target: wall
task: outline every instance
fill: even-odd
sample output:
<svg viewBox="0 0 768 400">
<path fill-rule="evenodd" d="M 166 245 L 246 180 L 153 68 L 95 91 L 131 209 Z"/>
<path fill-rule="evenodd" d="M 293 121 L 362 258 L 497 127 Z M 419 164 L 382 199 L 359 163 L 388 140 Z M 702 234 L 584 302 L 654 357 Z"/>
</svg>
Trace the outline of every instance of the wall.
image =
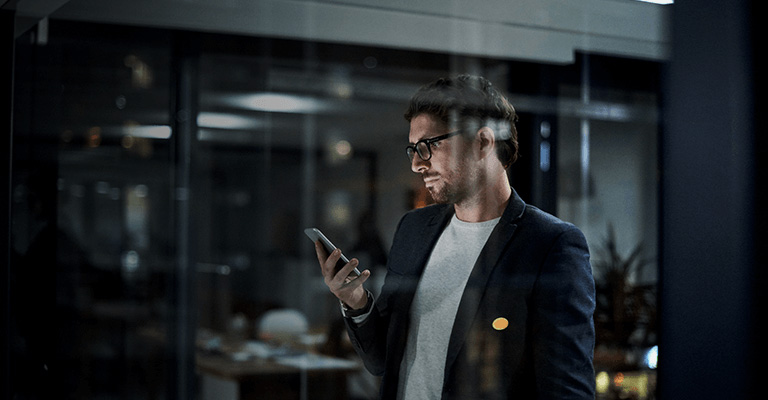
<svg viewBox="0 0 768 400">
<path fill-rule="evenodd" d="M 668 54 L 668 7 L 632 1 L 602 0 L 530 0 L 452 1 L 428 0 L 416 1 L 398 0 L 383 2 L 372 0 L 324 1 L 302 0 L 137 0 L 129 2 L 96 0 L 71 0 L 52 15 L 58 18 L 109 23 L 163 27 L 193 30 L 371 45 L 471 55 L 561 63 L 571 63 L 577 50 L 598 53 L 661 60 Z M 23 3 L 36 3 L 44 0 L 29 0 Z"/>
</svg>

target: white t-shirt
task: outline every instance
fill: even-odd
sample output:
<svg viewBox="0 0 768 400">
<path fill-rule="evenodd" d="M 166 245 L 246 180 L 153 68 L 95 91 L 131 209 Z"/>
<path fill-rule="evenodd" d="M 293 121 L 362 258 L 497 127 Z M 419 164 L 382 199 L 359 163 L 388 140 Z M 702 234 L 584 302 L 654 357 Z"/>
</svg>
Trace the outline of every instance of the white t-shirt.
<svg viewBox="0 0 768 400">
<path fill-rule="evenodd" d="M 405 352 L 401 365 L 398 392 L 398 399 L 437 399 L 441 397 L 447 351 L 451 334 L 459 304 L 466 285 L 475 263 L 490 235 L 500 218 L 477 223 L 463 222 L 454 216 L 439 238 L 431 254 L 421 278 L 411 308 L 411 317 Z"/>
</svg>

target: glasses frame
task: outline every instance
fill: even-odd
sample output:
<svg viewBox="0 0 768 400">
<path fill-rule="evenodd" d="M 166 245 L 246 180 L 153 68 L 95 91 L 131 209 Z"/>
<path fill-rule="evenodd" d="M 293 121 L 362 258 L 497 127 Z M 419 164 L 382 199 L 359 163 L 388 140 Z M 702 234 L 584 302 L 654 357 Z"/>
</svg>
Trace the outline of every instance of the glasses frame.
<svg viewBox="0 0 768 400">
<path fill-rule="evenodd" d="M 406 146 L 406 152 L 408 159 L 412 162 L 414 158 L 414 154 L 418 154 L 419 158 L 424 161 L 430 160 L 432 156 L 431 148 L 433 144 L 438 142 L 460 134 L 459 130 L 454 132 L 452 132 L 432 138 L 419 140 L 414 144 Z M 418 147 L 421 143 L 425 143 L 428 154 L 426 158 L 424 157 L 418 149 Z"/>
</svg>

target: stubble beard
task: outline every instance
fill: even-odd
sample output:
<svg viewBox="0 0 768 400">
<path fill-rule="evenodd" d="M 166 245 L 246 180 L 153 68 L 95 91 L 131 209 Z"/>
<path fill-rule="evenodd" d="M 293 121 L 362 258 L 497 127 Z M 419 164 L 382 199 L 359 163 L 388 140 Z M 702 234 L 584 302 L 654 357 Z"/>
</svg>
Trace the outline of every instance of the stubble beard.
<svg viewBox="0 0 768 400">
<path fill-rule="evenodd" d="M 433 200 L 439 204 L 459 204 L 470 198 L 476 191 L 472 183 L 476 181 L 472 170 L 469 169 L 466 163 L 462 162 L 452 173 L 445 176 L 440 175 L 440 180 L 438 185 L 432 186 L 428 186 L 427 188 Z"/>
<path fill-rule="evenodd" d="M 433 201 L 439 204 L 450 204 L 455 202 L 458 197 L 454 191 L 449 187 L 444 186 L 440 188 L 438 188 L 431 186 L 427 188 L 429 192 Z"/>
</svg>

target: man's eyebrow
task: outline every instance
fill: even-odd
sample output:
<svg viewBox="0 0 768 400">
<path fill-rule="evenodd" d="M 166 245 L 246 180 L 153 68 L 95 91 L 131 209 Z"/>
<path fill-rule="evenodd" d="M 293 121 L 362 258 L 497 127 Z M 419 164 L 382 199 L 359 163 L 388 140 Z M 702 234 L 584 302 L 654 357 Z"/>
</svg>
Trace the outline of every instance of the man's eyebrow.
<svg viewBox="0 0 768 400">
<path fill-rule="evenodd" d="M 442 135 L 439 133 L 436 134 L 427 136 L 419 139 L 415 142 L 410 142 L 409 140 L 409 145 L 414 145 L 420 141 L 433 139 L 434 138 Z"/>
<path fill-rule="evenodd" d="M 423 140 L 423 137 L 422 139 L 418 139 L 416 142 L 412 142 L 409 140 L 408 144 L 410 145 L 414 145 L 419 141 Z"/>
</svg>

